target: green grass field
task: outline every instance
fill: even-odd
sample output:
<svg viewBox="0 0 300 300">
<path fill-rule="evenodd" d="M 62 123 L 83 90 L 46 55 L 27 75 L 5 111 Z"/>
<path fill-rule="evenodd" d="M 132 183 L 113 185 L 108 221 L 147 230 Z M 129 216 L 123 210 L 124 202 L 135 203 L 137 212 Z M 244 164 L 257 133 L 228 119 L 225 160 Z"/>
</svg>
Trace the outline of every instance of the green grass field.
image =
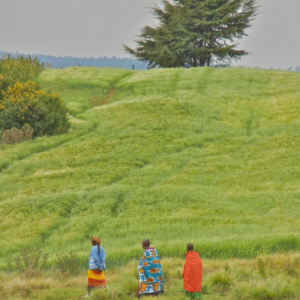
<svg viewBox="0 0 300 300">
<path fill-rule="evenodd" d="M 99 235 L 106 250 L 108 267 L 127 262 L 141 256 L 141 240 L 149 237 L 162 256 L 183 257 L 187 243 L 193 242 L 203 258 L 253 258 L 260 254 L 299 250 L 300 158 L 300 103 L 299 74 L 291 72 L 255 70 L 234 68 L 226 69 L 201 68 L 193 69 L 158 69 L 147 71 L 134 71 L 77 67 L 58 70 L 50 68 L 41 74 L 38 81 L 43 89 L 49 89 L 62 97 L 70 110 L 71 130 L 65 135 L 41 138 L 15 145 L 0 145 L 0 269 L 5 270 L 7 257 L 26 247 L 38 247 L 50 254 L 50 262 L 55 260 L 55 254 L 76 251 L 84 263 L 87 259 L 91 235 Z"/>
</svg>

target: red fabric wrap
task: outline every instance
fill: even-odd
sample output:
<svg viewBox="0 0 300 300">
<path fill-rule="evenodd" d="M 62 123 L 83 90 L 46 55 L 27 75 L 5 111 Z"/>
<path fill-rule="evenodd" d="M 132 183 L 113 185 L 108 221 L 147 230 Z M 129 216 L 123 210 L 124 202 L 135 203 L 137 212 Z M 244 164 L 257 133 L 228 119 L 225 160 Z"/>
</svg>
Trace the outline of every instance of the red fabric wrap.
<svg viewBox="0 0 300 300">
<path fill-rule="evenodd" d="M 92 279 L 88 278 L 88 286 L 91 287 L 102 287 L 106 285 L 105 278 L 104 280 L 100 280 Z"/>
<path fill-rule="evenodd" d="M 184 290 L 188 292 L 199 292 L 201 291 L 202 281 L 202 262 L 199 255 L 196 251 L 191 251 L 186 253 L 186 260 L 182 274 L 182 276 L 184 279 Z"/>
</svg>

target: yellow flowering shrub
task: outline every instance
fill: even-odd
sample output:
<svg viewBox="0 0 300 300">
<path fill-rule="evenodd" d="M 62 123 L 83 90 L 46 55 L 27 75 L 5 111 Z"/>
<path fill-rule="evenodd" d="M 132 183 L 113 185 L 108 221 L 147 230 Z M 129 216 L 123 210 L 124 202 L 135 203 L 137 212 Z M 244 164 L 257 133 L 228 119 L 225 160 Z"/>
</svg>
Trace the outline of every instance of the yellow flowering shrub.
<svg viewBox="0 0 300 300">
<path fill-rule="evenodd" d="M 31 81 L 29 81 L 24 84 L 21 84 L 18 80 L 12 87 L 8 87 L 7 91 L 2 91 L 3 99 L 1 100 L 0 98 L 0 111 L 4 109 L 5 109 L 5 104 L 6 106 L 11 105 L 15 105 L 19 107 L 19 109 L 20 113 L 19 113 L 18 117 L 21 117 L 22 112 L 28 110 L 29 105 L 33 102 L 38 101 L 39 97 L 45 94 L 45 92 L 39 90 L 37 84 Z M 0 80 L 1 82 L 1 77 Z"/>
<path fill-rule="evenodd" d="M 59 96 L 39 89 L 39 85 L 32 81 L 38 74 L 44 70 L 44 65 L 39 63 L 37 59 L 22 56 L 15 58 L 8 56 L 0 60 L 0 130 L 9 130 L 14 127 L 20 130 L 26 127 L 33 128 L 34 135 L 38 136 L 47 134 L 49 135 L 67 132 L 69 125 L 67 118 L 67 109 Z"/>
<path fill-rule="evenodd" d="M 39 85 L 32 81 L 28 81 L 23 84 L 18 81 L 13 86 L 8 87 L 7 91 L 3 92 L 2 91 L 3 99 L 0 99 L 0 128 L 7 130 L 13 127 L 20 129 L 25 126 L 28 125 L 36 130 L 35 135 L 53 134 L 65 132 L 69 127 L 67 117 L 67 110 L 61 98 L 57 95 L 51 94 L 39 89 Z"/>
</svg>

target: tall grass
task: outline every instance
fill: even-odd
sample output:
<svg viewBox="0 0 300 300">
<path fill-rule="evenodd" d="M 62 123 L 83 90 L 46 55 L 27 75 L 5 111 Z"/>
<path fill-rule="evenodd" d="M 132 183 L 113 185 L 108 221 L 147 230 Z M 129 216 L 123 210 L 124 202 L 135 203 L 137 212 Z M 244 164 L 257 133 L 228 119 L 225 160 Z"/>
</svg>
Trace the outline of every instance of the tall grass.
<svg viewBox="0 0 300 300">
<path fill-rule="evenodd" d="M 205 299 L 212 300 L 286 300 L 299 299 L 300 285 L 299 278 L 288 273 L 285 267 L 288 263 L 299 259 L 299 253 L 286 255 L 275 255 L 261 256 L 262 261 L 266 262 L 266 277 L 262 277 L 257 267 L 257 260 L 244 260 L 240 259 L 228 260 L 211 260 L 203 259 L 203 280 L 202 289 Z M 7 274 L 0 272 L 2 289 L 0 285 L 0 299 L 20 299 L 55 300 L 59 299 L 64 300 L 78 299 L 85 294 L 87 281 L 86 270 L 76 276 L 71 274 L 67 275 L 53 270 L 39 274 L 37 277 L 25 277 L 18 273 Z M 135 299 L 138 279 L 137 270 L 137 261 L 132 261 L 125 265 L 108 269 L 105 274 L 107 286 L 92 293 L 91 300 L 114 299 Z M 158 298 L 180 300 L 187 299 L 184 295 L 183 284 L 181 276 L 184 260 L 179 258 L 167 258 L 161 260 L 164 277 L 165 293 Z"/>
<path fill-rule="evenodd" d="M 69 68 L 60 70 L 48 69 L 41 74 L 38 80 L 44 90 L 50 89 L 62 97 L 71 111 L 71 128 L 68 134 L 50 138 L 45 137 L 15 145 L 5 145 L 0 147 L 0 269 L 6 269 L 5 259 L 8 254 L 15 254 L 22 248 L 36 246 L 49 254 L 49 263 L 55 262 L 56 253 L 76 252 L 83 264 L 86 260 L 90 246 L 89 237 L 99 235 L 107 252 L 107 263 L 109 267 L 125 263 L 140 256 L 141 240 L 149 237 L 163 257 L 183 257 L 187 243 L 193 242 L 205 258 L 254 258 L 259 254 L 300 250 L 299 228 L 299 144 L 300 140 L 299 123 L 300 102 L 299 77 L 298 73 L 242 69 L 169 69 L 135 72 L 115 69 Z M 106 98 L 112 88 L 115 92 L 108 103 L 101 106 L 93 106 L 93 97 Z"/>
</svg>

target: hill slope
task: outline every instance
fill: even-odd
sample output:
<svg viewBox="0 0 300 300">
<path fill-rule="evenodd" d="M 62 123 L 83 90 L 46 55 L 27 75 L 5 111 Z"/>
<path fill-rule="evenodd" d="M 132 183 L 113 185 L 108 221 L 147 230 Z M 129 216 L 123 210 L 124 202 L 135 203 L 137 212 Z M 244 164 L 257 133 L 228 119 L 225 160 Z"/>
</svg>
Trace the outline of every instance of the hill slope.
<svg viewBox="0 0 300 300">
<path fill-rule="evenodd" d="M 130 71 L 114 69 L 70 68 L 60 70 L 48 69 L 38 78 L 42 88 L 59 93 L 67 103 L 71 111 L 72 128 L 68 134 L 49 138 L 45 137 L 16 145 L 3 145 L 0 149 L 0 255 L 3 268 L 6 255 L 28 246 L 38 246 L 50 254 L 75 250 L 85 258 L 90 246 L 88 238 L 97 234 L 101 237 L 108 254 L 108 262 L 125 261 L 140 254 L 141 239 L 149 237 L 164 255 L 183 255 L 187 243 L 193 242 L 204 257 L 254 257 L 257 253 L 300 249 L 299 222 L 300 185 L 299 178 L 300 139 L 299 124 L 300 102 L 299 73 L 242 69 L 166 69 L 146 71 Z"/>
</svg>

